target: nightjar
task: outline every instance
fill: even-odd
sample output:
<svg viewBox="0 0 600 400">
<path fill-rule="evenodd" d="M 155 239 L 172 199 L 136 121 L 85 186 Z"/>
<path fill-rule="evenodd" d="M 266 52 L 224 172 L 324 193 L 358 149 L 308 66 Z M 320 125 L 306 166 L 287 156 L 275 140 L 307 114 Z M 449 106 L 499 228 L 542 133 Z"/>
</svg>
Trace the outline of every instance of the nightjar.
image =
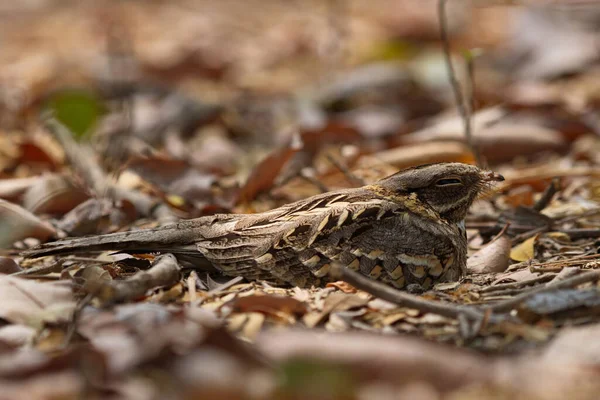
<svg viewBox="0 0 600 400">
<path fill-rule="evenodd" d="M 330 264 L 335 261 L 367 276 L 400 288 L 416 283 L 425 289 L 438 282 L 458 280 L 466 271 L 467 244 L 464 219 L 473 201 L 495 181 L 503 181 L 501 175 L 462 163 L 437 163 L 406 169 L 372 184 L 357 188 L 334 191 L 318 195 L 265 212 L 254 214 L 220 214 L 182 221 L 157 228 L 62 240 L 42 245 L 23 253 L 27 258 L 66 253 L 119 250 L 131 253 L 164 252 L 173 254 L 186 265 L 231 276 L 242 276 L 248 279 L 263 279 L 299 286 L 319 285 L 327 281 Z"/>
</svg>

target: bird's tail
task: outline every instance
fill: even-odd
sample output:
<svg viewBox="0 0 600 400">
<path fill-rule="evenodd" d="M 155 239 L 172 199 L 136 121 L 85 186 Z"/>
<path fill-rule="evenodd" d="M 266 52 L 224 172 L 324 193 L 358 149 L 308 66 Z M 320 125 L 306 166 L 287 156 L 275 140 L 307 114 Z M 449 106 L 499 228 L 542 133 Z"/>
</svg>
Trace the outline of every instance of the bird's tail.
<svg viewBox="0 0 600 400">
<path fill-rule="evenodd" d="M 59 254 L 106 251 L 111 250 L 142 253 L 150 252 L 195 253 L 199 255 L 193 243 L 199 238 L 190 231 L 189 226 L 180 226 L 186 223 L 174 223 L 157 228 L 115 233 L 103 235 L 89 236 L 77 238 L 70 238 L 44 244 L 23 252 L 22 255 L 27 258 L 34 258 Z"/>
</svg>

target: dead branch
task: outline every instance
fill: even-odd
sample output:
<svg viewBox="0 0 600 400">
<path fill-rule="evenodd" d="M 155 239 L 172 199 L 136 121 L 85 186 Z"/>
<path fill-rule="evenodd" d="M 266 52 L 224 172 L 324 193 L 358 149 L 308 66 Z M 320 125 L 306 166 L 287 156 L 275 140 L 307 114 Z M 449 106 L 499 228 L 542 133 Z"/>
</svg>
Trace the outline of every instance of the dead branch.
<svg viewBox="0 0 600 400">
<path fill-rule="evenodd" d="M 480 290 L 479 289 L 479 293 L 487 293 L 501 291 L 508 289 L 520 289 L 527 286 L 539 283 L 544 283 L 549 281 L 553 279 L 555 275 L 546 274 L 542 276 L 518 282 L 515 282 L 490 286 L 485 287 Z"/>
<path fill-rule="evenodd" d="M 457 318 L 462 315 L 474 320 L 482 320 L 485 314 L 474 308 L 459 306 L 449 303 L 434 302 L 425 300 L 417 296 L 397 290 L 387 285 L 374 281 L 340 265 L 332 265 L 330 275 L 335 279 L 340 279 L 359 289 L 371 294 L 377 297 L 401 306 L 416 309 L 425 313 L 432 313 L 451 318 Z"/>
<path fill-rule="evenodd" d="M 563 289 L 572 288 L 581 284 L 600 280 L 600 270 L 596 270 L 594 271 L 586 272 L 579 275 L 540 287 L 536 287 L 526 292 L 520 294 L 510 299 L 488 306 L 484 307 L 484 309 L 489 309 L 495 312 L 507 312 L 515 308 L 533 296 L 538 294 Z"/>
<path fill-rule="evenodd" d="M 135 300 L 145 296 L 148 291 L 158 287 L 169 287 L 174 285 L 180 281 L 181 276 L 180 272 L 181 268 L 173 254 L 167 253 L 157 257 L 148 271 L 141 271 L 126 280 L 118 281 L 112 281 L 100 284 L 93 294 L 104 302 L 110 304 Z"/>
<path fill-rule="evenodd" d="M 67 348 L 71 344 L 74 337 L 76 333 L 80 317 L 83 310 L 91 301 L 93 297 L 90 293 L 83 298 L 78 301 L 76 306 L 72 314 L 63 342 L 63 348 Z"/>
</svg>

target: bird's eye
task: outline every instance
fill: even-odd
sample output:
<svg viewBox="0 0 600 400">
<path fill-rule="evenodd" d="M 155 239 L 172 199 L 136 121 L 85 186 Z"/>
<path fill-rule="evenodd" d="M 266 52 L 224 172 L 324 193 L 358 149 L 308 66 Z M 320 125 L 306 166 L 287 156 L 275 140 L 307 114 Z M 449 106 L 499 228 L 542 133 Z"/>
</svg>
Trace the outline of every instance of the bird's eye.
<svg viewBox="0 0 600 400">
<path fill-rule="evenodd" d="M 441 179 L 436 182 L 437 187 L 438 186 L 441 186 L 458 185 L 462 183 L 460 179 L 456 178 L 444 178 L 446 179 Z"/>
</svg>

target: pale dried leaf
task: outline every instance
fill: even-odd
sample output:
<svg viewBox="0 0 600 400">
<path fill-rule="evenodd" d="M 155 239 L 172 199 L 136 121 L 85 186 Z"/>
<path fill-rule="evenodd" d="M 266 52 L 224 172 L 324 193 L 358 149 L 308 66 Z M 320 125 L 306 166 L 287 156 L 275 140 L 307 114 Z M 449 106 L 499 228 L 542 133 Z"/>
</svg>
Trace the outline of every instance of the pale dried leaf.
<svg viewBox="0 0 600 400">
<path fill-rule="evenodd" d="M 7 344 L 11 346 L 18 347 L 26 345 L 30 343 L 35 337 L 37 331 L 33 327 L 20 324 L 12 324 L 0 327 L 0 342 Z"/>
<path fill-rule="evenodd" d="M 496 280 L 491 284 L 494 285 L 500 283 L 517 282 L 521 282 L 530 280 L 539 277 L 539 275 L 534 273 L 528 268 L 526 268 L 516 271 L 509 272 L 502 274 L 496 276 Z"/>
<path fill-rule="evenodd" d="M 46 175 L 28 189 L 23 198 L 23 206 L 28 210 L 37 214 L 44 213 L 61 215 L 71 210 L 90 197 L 80 188 L 78 188 L 64 176 L 60 175 Z"/>
<path fill-rule="evenodd" d="M 403 146 L 381 151 L 373 154 L 361 157 L 358 161 L 358 168 L 367 168 L 376 164 L 387 163 L 401 169 L 422 164 L 441 162 L 456 162 L 473 163 L 475 160 L 467 145 L 454 141 L 435 141 L 437 142 L 422 143 Z"/>
<path fill-rule="evenodd" d="M 8 276 L 0 275 L 0 297 L 4 300 L 0 301 L 0 317 L 13 323 L 23 324 L 39 328 L 44 321 L 52 321 L 63 320 L 69 317 L 75 305 L 70 286 L 64 282 L 40 282 Z"/>
<path fill-rule="evenodd" d="M 480 111 L 473 115 L 473 139 L 477 143 L 479 152 L 490 162 L 496 162 L 508 160 L 518 156 L 528 155 L 544 151 L 553 151 L 563 149 L 567 142 L 559 132 L 539 125 L 535 125 L 529 121 L 513 121 L 502 118 L 506 110 L 496 107 Z M 451 140 L 464 141 L 464 127 L 461 117 L 453 117 L 429 127 L 405 136 L 406 143 L 425 143 L 434 140 Z"/>
<path fill-rule="evenodd" d="M 33 185 L 38 182 L 41 177 L 37 176 L 25 178 L 4 179 L 0 180 L 0 198 L 7 200 L 14 201 L 18 199 Z"/>
<path fill-rule="evenodd" d="M 249 340 L 254 340 L 260 332 L 265 321 L 265 315 L 261 313 L 257 312 L 251 312 L 245 314 L 247 319 L 242 330 L 242 334 Z"/>
<path fill-rule="evenodd" d="M 470 273 L 482 273 L 503 272 L 508 268 L 511 245 L 510 238 L 505 233 L 472 255 L 467 262 L 467 267 Z"/>
<path fill-rule="evenodd" d="M 16 241 L 31 237 L 44 241 L 56 235 L 56 230 L 49 224 L 41 220 L 30 212 L 17 205 L 0 199 L 0 248 L 5 248 Z"/>
<path fill-rule="evenodd" d="M 569 327 L 561 331 L 548 347 L 543 352 L 542 359 L 549 362 L 567 365 L 568 364 L 581 364 L 591 366 L 596 366 L 600 365 L 600 342 L 598 339 L 600 336 L 600 324 L 596 323 L 588 326 L 580 327 Z"/>
<path fill-rule="evenodd" d="M 303 321 L 309 327 L 314 327 L 332 312 L 349 310 L 349 309 L 362 306 L 367 304 L 369 300 L 368 298 L 362 297 L 356 294 L 351 294 L 338 292 L 334 292 L 328 296 L 325 300 L 322 311 L 317 313 L 309 313 L 304 316 Z"/>
</svg>

